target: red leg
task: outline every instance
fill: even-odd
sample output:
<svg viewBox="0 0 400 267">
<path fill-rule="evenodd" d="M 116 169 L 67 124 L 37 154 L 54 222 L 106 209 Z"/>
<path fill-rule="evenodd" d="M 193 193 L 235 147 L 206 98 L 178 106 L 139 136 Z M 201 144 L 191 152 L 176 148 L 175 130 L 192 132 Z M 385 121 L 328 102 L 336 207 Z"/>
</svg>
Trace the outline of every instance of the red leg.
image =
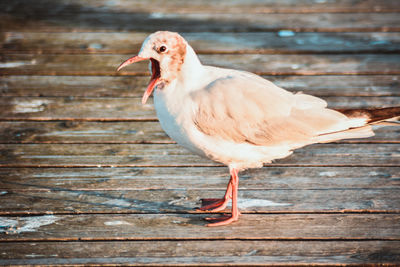
<svg viewBox="0 0 400 267">
<path fill-rule="evenodd" d="M 238 220 L 240 213 L 237 204 L 238 184 L 239 181 L 238 172 L 235 168 L 230 170 L 231 175 L 230 186 L 231 184 L 232 196 L 232 211 L 231 216 L 225 216 L 218 218 L 207 218 L 207 220 L 212 221 L 217 221 L 206 225 L 209 226 L 220 226 L 230 224 L 230 223 Z"/>
<path fill-rule="evenodd" d="M 204 211 L 211 211 L 215 212 L 220 211 L 225 209 L 229 201 L 232 197 L 232 176 L 228 184 L 226 192 L 223 198 L 221 199 L 202 199 L 202 205 L 199 209 L 199 210 Z"/>
</svg>

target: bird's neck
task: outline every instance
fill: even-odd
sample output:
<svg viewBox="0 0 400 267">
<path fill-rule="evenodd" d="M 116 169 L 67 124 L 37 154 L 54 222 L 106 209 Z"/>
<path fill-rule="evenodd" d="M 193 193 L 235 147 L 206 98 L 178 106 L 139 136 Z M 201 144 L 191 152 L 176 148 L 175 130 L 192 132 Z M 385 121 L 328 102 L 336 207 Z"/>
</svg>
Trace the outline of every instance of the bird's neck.
<svg viewBox="0 0 400 267">
<path fill-rule="evenodd" d="M 191 46 L 187 45 L 185 58 L 178 76 L 179 82 L 185 84 L 185 88 L 187 88 L 187 90 L 194 90 L 198 89 L 193 85 L 199 84 L 199 81 L 200 83 L 202 76 L 204 79 L 204 67 L 201 63 L 198 57 Z"/>
</svg>

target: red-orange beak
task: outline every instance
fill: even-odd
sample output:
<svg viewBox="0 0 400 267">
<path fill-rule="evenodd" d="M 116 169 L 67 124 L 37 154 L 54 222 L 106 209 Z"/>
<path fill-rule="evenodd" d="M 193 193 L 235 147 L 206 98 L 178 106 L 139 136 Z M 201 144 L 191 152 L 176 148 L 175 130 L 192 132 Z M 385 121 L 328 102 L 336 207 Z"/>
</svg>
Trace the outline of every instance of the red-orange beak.
<svg viewBox="0 0 400 267">
<path fill-rule="evenodd" d="M 160 78 L 161 75 L 159 62 L 156 60 L 152 58 L 144 58 L 139 56 L 135 56 L 130 58 L 125 61 L 118 67 L 117 71 L 121 70 L 121 69 L 130 64 L 149 59 L 151 60 L 152 72 L 152 76 L 149 84 L 142 98 L 142 104 L 146 103 L 148 98 L 151 94 Z"/>
</svg>

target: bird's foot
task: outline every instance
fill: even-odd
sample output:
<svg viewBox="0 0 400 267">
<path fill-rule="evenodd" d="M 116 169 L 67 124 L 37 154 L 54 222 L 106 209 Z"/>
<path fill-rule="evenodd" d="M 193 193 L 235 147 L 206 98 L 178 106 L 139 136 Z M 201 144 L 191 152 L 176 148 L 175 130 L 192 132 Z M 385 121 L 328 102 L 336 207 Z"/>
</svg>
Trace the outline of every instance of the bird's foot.
<svg viewBox="0 0 400 267">
<path fill-rule="evenodd" d="M 212 222 L 206 225 L 207 227 L 222 226 L 227 225 L 238 220 L 240 214 L 232 215 L 227 214 L 220 217 L 212 218 L 205 218 L 205 220 Z"/>
<path fill-rule="evenodd" d="M 238 171 L 234 168 L 230 169 L 231 177 L 230 181 L 228 184 L 226 192 L 222 199 L 202 199 L 202 207 L 198 210 L 205 211 L 209 211 L 216 212 L 225 209 L 229 201 L 232 199 L 232 210 L 231 215 L 225 215 L 221 217 L 213 218 L 206 218 L 206 220 L 212 222 L 206 225 L 211 227 L 216 226 L 221 226 L 226 225 L 238 220 L 240 214 L 237 203 L 238 179 Z"/>
<path fill-rule="evenodd" d="M 197 210 L 202 211 L 206 211 L 217 212 L 225 209 L 229 201 L 229 199 L 221 198 L 223 199 L 208 198 L 210 199 L 201 199 L 202 203 L 202 206 Z"/>
</svg>

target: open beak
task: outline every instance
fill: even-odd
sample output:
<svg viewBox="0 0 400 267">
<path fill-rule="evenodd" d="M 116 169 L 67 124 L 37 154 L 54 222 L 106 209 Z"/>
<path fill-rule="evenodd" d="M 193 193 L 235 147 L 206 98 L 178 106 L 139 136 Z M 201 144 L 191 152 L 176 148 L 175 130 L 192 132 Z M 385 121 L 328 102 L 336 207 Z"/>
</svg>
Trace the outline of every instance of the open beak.
<svg viewBox="0 0 400 267">
<path fill-rule="evenodd" d="M 146 103 L 149 96 L 150 96 L 161 76 L 160 70 L 160 66 L 158 61 L 152 58 L 144 58 L 139 56 L 135 56 L 130 58 L 125 61 L 118 67 L 117 71 L 118 71 L 130 64 L 149 59 L 151 60 L 152 72 L 152 76 L 149 84 L 142 98 L 142 104 Z"/>
<path fill-rule="evenodd" d="M 144 58 L 139 56 L 135 56 L 133 57 L 132 57 L 123 62 L 118 68 L 117 71 L 119 71 L 123 68 L 130 64 L 134 63 L 148 59 L 149 58 Z"/>
</svg>

